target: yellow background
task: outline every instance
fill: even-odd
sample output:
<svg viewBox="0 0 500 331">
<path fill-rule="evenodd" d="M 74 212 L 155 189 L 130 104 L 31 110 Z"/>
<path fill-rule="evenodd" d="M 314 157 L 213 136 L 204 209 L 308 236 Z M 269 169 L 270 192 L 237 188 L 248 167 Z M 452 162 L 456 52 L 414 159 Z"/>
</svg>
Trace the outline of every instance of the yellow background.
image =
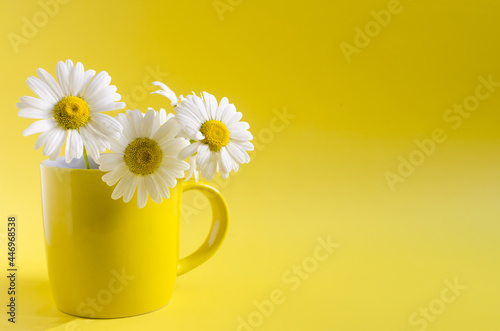
<svg viewBox="0 0 500 331">
<path fill-rule="evenodd" d="M 492 0 L 463 1 L 401 0 L 398 13 L 380 31 L 372 30 L 369 44 L 353 54 L 349 64 L 341 49 L 342 42 L 355 46 L 356 27 L 363 30 L 374 21 L 373 13 L 390 7 L 389 1 L 306 1 L 220 0 L 228 7 L 220 18 L 213 1 L 126 1 L 68 0 L 44 23 L 39 1 L 0 1 L 1 181 L 0 266 L 5 271 L 7 259 L 5 239 L 7 215 L 17 215 L 19 241 L 18 324 L 7 326 L 5 313 L 1 312 L 1 330 L 237 330 L 239 319 L 258 318 L 254 301 L 268 300 L 278 289 L 286 298 L 269 313 L 254 330 L 384 330 L 500 331 L 500 239 L 500 92 L 493 92 L 456 130 L 442 118 L 448 109 L 474 94 L 481 75 L 500 82 L 499 58 L 500 2 Z M 17 117 L 15 104 L 23 95 L 33 95 L 24 81 L 41 66 L 54 75 L 56 62 L 70 58 L 83 63 L 86 69 L 106 70 L 129 106 L 146 110 L 148 106 L 172 110 L 164 97 L 144 94 L 153 90 L 151 71 L 160 71 L 160 79 L 179 94 L 204 91 L 229 98 L 250 124 L 258 148 L 251 161 L 226 183 L 214 182 L 226 197 L 231 213 L 229 233 L 221 249 L 208 263 L 178 279 L 170 305 L 156 312 L 133 318 L 98 321 L 81 320 L 59 312 L 54 305 L 47 279 L 42 228 L 39 164 L 45 157 L 33 148 L 37 136 L 23 137 L 20 133 L 33 121 Z M 185 215 L 182 222 L 182 255 L 194 249 L 207 232 L 209 212 L 194 194 L 185 196 Z M 406 159 L 418 148 L 414 139 L 426 140 L 437 127 L 448 137 L 404 181 L 391 190 L 385 177 L 387 170 L 397 175 L 400 155 Z M 324 261 L 319 262 L 296 289 L 282 278 L 296 266 L 313 259 L 318 239 L 329 237 L 340 246 Z M 15 34 L 23 38 L 23 17 L 32 23 L 35 16 L 40 26 L 15 48 L 9 39 Z M 435 313 L 425 328 L 411 324 L 410 317 L 424 307 Z M 442 303 L 447 281 L 463 286 L 452 302 Z M 0 306 L 5 308 L 7 283 L 4 275 L 0 283 Z M 286 125 L 274 119 L 279 111 L 295 115 Z"/>
</svg>

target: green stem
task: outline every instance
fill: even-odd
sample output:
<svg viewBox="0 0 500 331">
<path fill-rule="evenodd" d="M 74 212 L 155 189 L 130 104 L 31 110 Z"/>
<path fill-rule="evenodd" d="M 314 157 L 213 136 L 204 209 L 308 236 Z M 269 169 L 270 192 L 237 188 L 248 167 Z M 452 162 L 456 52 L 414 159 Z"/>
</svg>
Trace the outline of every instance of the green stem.
<svg viewBox="0 0 500 331">
<path fill-rule="evenodd" d="M 90 167 L 87 154 L 85 147 L 83 147 L 83 154 L 85 162 L 86 168 L 86 169 L 90 169 Z"/>
</svg>

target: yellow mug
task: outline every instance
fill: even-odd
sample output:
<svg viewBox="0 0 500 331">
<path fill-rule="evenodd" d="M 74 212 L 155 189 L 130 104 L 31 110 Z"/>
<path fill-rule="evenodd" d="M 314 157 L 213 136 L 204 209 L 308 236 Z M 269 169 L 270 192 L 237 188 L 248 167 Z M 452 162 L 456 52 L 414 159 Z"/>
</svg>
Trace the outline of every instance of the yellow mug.
<svg viewBox="0 0 500 331">
<path fill-rule="evenodd" d="M 228 210 L 224 199 L 220 193 L 209 185 L 179 180 L 175 188 L 170 189 L 170 198 L 157 205 L 151 199 L 142 210 L 137 207 L 136 197 L 128 203 L 110 198 L 113 189 L 100 179 L 104 173 L 97 169 L 80 169 L 56 166 L 64 162 L 47 160 L 41 163 L 41 177 L 44 227 L 49 278 L 56 305 L 61 311 L 76 316 L 92 318 L 114 318 L 138 315 L 156 310 L 166 305 L 171 298 L 176 277 L 185 273 L 205 262 L 218 250 L 227 232 Z M 179 234 L 182 191 L 199 190 L 209 199 L 212 209 L 212 224 L 210 232 L 202 246 L 189 256 L 179 260 Z"/>
</svg>

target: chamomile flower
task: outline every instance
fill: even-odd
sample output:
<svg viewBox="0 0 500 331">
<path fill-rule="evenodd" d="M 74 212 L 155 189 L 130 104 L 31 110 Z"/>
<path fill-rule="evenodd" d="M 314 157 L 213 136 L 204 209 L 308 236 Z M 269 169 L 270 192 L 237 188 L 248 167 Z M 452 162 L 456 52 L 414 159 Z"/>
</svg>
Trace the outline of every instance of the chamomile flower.
<svg viewBox="0 0 500 331">
<path fill-rule="evenodd" d="M 104 71 L 97 73 L 93 70 L 84 71 L 83 65 L 79 61 L 75 66 L 70 59 L 65 62 L 61 61 L 57 64 L 56 70 L 57 82 L 48 72 L 41 68 L 37 69 L 38 77 L 30 76 L 27 80 L 28 85 L 38 98 L 27 96 L 22 97 L 16 105 L 19 110 L 18 115 L 27 118 L 39 119 L 22 132 L 24 136 L 41 133 L 35 144 L 35 150 L 44 146 L 43 153 L 52 160 L 56 159 L 60 152 L 62 146 L 66 140 L 65 159 L 68 163 L 74 158 L 80 158 L 85 148 L 88 153 L 94 160 L 98 158 L 100 152 L 104 152 L 110 146 L 108 137 L 119 138 L 122 127 L 118 121 L 102 112 L 125 108 L 125 103 L 118 101 L 122 98 L 116 91 L 116 86 L 110 85 L 111 77 Z"/>
<path fill-rule="evenodd" d="M 190 170 L 185 180 L 189 179 L 194 174 L 197 181 L 197 171 L 201 171 L 201 176 L 208 180 L 212 179 L 216 172 L 220 172 L 223 178 L 227 178 L 231 170 L 237 172 L 240 164 L 248 163 L 250 158 L 247 152 L 253 150 L 253 144 L 249 142 L 254 138 L 249 131 L 249 123 L 241 122 L 242 114 L 238 112 L 233 104 L 229 104 L 228 100 L 225 96 L 218 105 L 215 96 L 203 91 L 201 96 L 189 95 L 176 106 L 176 118 L 183 127 L 183 134 L 190 140 L 191 144 L 183 149 L 179 155 L 180 160 L 190 157 Z"/>
<path fill-rule="evenodd" d="M 185 139 L 176 137 L 180 128 L 175 118 L 168 119 L 164 111 L 159 113 L 150 108 L 145 115 L 138 110 L 127 110 L 128 116 L 124 114 L 118 114 L 118 120 L 124 129 L 120 138 L 116 141 L 111 143 L 111 149 L 114 153 L 102 154 L 97 161 L 100 170 L 107 172 L 102 178 L 109 186 L 117 184 L 112 194 L 113 200 L 122 197 L 124 202 L 130 202 L 137 188 L 137 202 L 140 209 L 145 206 L 149 195 L 155 203 L 159 203 L 170 196 L 169 189 L 175 187 L 178 178 L 184 177 L 184 171 L 189 168 L 189 164 L 177 158 L 180 151 L 190 143 Z M 160 123 L 166 119 L 164 125 Z"/>
</svg>

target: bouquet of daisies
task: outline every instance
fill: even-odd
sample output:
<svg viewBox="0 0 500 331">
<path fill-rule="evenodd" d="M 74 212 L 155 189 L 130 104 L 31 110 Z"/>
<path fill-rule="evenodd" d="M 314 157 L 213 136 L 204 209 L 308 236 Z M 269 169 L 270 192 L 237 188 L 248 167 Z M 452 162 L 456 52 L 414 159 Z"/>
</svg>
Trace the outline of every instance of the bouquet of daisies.
<svg viewBox="0 0 500 331">
<path fill-rule="evenodd" d="M 144 114 L 139 110 L 128 110 L 114 118 L 103 113 L 108 111 L 124 109 L 126 106 L 114 85 L 110 85 L 111 77 L 104 71 L 97 73 L 93 70 L 85 71 L 82 64 L 67 60 L 58 62 L 56 69 L 56 79 L 43 69 L 37 69 L 38 78 L 31 75 L 27 80 L 28 85 L 38 98 L 25 96 L 16 104 L 19 116 L 38 120 L 22 132 L 24 136 L 41 133 L 35 144 L 35 149 L 43 148 L 43 154 L 53 160 L 57 159 L 64 144 L 64 160 L 68 163 L 75 159 L 85 158 L 86 169 L 90 169 L 89 157 L 97 163 L 101 171 L 106 172 L 101 178 L 110 186 L 116 185 L 112 194 L 113 199 L 123 198 L 124 202 L 129 202 L 137 190 L 137 201 L 139 208 L 145 207 L 148 196 L 156 203 L 169 198 L 169 189 L 176 185 L 178 179 L 203 178 L 210 181 L 217 172 L 226 179 L 231 171 L 237 172 L 240 164 L 248 163 L 250 158 L 247 152 L 253 150 L 252 139 L 248 123 L 241 121 L 243 115 L 224 97 L 218 102 L 214 96 L 206 92 L 179 97 L 162 82 L 154 82 L 160 89 L 151 93 L 158 93 L 168 98 L 176 113 L 168 113 L 163 109 L 156 111 L 151 108 Z"/>
</svg>

